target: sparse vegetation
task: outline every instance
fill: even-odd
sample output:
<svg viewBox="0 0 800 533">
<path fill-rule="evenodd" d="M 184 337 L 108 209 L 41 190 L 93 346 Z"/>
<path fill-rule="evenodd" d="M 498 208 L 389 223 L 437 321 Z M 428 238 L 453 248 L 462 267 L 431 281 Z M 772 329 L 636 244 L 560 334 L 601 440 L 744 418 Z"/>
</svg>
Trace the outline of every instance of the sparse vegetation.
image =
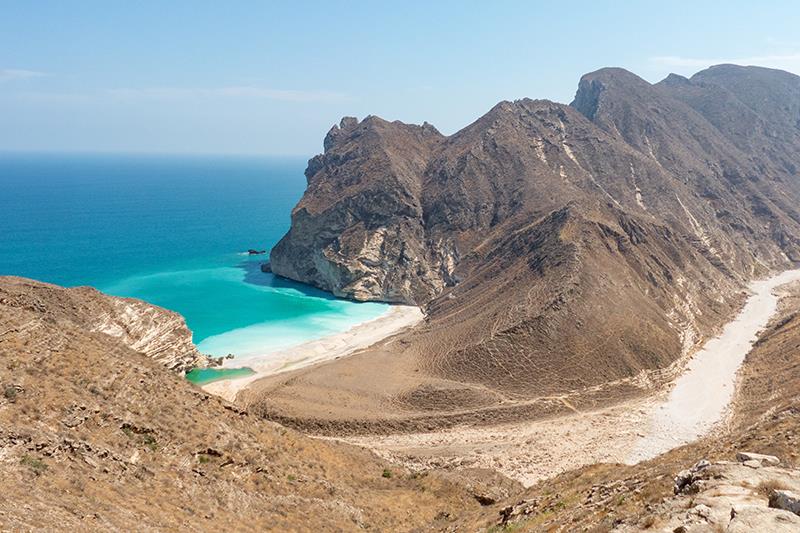
<svg viewBox="0 0 800 533">
<path fill-rule="evenodd" d="M 769 496 L 773 491 L 780 490 L 789 490 L 793 488 L 783 483 L 778 480 L 768 480 L 766 481 L 761 481 L 756 488 L 757 492 L 766 496 Z"/>
<path fill-rule="evenodd" d="M 12 402 L 16 400 L 17 396 L 17 391 L 16 387 L 12 386 L 6 386 L 4 390 L 4 397 L 10 401 Z"/>
<path fill-rule="evenodd" d="M 513 532 L 519 530 L 523 527 L 524 523 L 520 522 L 513 523 L 509 523 L 497 525 L 490 527 L 487 531 L 487 533 L 508 533 Z"/>
<path fill-rule="evenodd" d="M 200 464 L 205 464 L 209 462 L 210 461 L 210 457 L 208 455 L 204 454 L 198 454 L 197 459 Z"/>
<path fill-rule="evenodd" d="M 157 448 L 157 444 L 156 440 L 154 436 L 148 433 L 143 436 L 143 442 L 151 451 L 155 451 Z"/>
<path fill-rule="evenodd" d="M 26 466 L 32 470 L 37 476 L 45 472 L 49 466 L 39 459 L 26 454 L 20 459 L 20 464 Z"/>
<path fill-rule="evenodd" d="M 384 478 L 392 478 L 392 471 L 387 468 L 386 467 L 383 471 L 382 476 Z"/>
</svg>

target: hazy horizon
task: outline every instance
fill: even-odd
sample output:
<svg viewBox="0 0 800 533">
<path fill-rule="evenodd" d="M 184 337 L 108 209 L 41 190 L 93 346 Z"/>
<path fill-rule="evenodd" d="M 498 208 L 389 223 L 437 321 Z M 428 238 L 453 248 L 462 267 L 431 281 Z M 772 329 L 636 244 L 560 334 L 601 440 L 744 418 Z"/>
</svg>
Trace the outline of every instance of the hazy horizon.
<svg viewBox="0 0 800 533">
<path fill-rule="evenodd" d="M 606 66 L 621 66 L 654 83 L 673 72 L 686 76 L 717 63 L 753 64 L 800 73 L 799 7 L 788 2 L 772 2 L 769 7 L 731 1 L 722 8 L 685 2 L 666 6 L 641 5 L 609 6 L 580 1 L 569 13 L 551 5 L 507 2 L 489 4 L 444 2 L 431 6 L 418 3 L 391 6 L 354 2 L 341 6 L 312 2 L 291 6 L 244 2 L 223 6 L 193 3 L 118 5 L 90 2 L 73 5 L 43 2 L 0 6 L 0 152 L 24 152 L 210 155 L 307 156 L 320 152 L 325 132 L 343 116 L 373 116 L 413 123 L 428 122 L 449 135 L 474 121 L 499 101 L 531 97 L 570 103 L 581 75 Z"/>
</svg>

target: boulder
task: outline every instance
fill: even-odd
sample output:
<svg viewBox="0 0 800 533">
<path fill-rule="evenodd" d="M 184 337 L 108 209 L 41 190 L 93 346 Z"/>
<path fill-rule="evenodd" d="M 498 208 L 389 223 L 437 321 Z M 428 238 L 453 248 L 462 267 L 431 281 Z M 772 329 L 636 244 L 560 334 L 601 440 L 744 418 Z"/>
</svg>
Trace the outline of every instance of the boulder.
<svg viewBox="0 0 800 533">
<path fill-rule="evenodd" d="M 800 495 L 794 492 L 787 490 L 773 490 L 769 496 L 769 507 L 783 510 L 791 512 L 796 515 L 800 515 Z"/>
<path fill-rule="evenodd" d="M 744 505 L 731 508 L 731 519 L 725 531 L 729 533 L 751 533 L 755 532 L 788 533 L 800 531 L 800 517 L 786 511 L 751 505 Z"/>
<path fill-rule="evenodd" d="M 762 465 L 761 461 L 753 459 L 745 460 L 742 464 L 745 466 L 756 469 L 761 467 Z"/>
<path fill-rule="evenodd" d="M 712 465 L 708 460 L 703 459 L 699 461 L 689 469 L 680 471 L 674 479 L 674 492 L 675 494 L 695 492 L 700 488 L 699 484 L 703 481 L 695 478 L 697 474 Z M 697 487 L 691 487 L 695 482 L 699 483 Z"/>
<path fill-rule="evenodd" d="M 738 462 L 745 463 L 748 461 L 757 461 L 760 463 L 764 463 L 772 465 L 776 465 L 780 464 L 780 459 L 774 456 L 750 452 L 737 452 L 736 457 Z"/>
<path fill-rule="evenodd" d="M 683 470 L 678 473 L 674 479 L 674 494 L 680 494 L 687 486 L 691 484 L 693 476 L 691 470 Z"/>
<path fill-rule="evenodd" d="M 261 264 L 260 268 L 262 272 L 267 273 L 272 273 L 271 263 L 270 262 L 266 262 Z"/>
</svg>

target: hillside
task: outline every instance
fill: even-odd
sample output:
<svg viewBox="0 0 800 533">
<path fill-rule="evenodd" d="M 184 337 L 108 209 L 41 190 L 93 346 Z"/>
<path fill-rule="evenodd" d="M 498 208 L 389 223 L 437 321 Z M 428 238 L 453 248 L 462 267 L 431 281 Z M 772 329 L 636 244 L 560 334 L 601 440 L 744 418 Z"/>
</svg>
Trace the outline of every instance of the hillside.
<svg viewBox="0 0 800 533">
<path fill-rule="evenodd" d="M 133 304 L 145 315 L 162 315 L 155 323 L 167 323 L 173 315 L 139 301 L 114 299 L 87 288 L 67 289 L 19 278 L 0 277 L 0 457 L 3 496 L 0 500 L 0 526 L 3 530 L 140 531 L 168 530 L 303 531 L 368 529 L 387 530 L 442 529 L 463 510 L 480 507 L 473 494 L 489 480 L 503 496 L 503 479 L 488 472 L 466 473 L 460 484 L 441 474 L 414 476 L 360 448 L 311 439 L 258 418 L 201 391 L 157 361 L 173 361 L 187 344 L 174 344 L 150 355 L 95 327 L 96 309 Z M 138 319 L 127 323 L 163 341 L 170 334 L 152 328 L 153 323 Z"/>
<path fill-rule="evenodd" d="M 499 531 L 653 531 L 669 533 L 675 531 L 704 532 L 797 531 L 800 527 L 800 517 L 787 512 L 769 508 L 768 497 L 774 489 L 800 489 L 800 350 L 800 283 L 784 288 L 780 312 L 760 338 L 741 370 L 733 413 L 726 427 L 721 427 L 704 439 L 634 466 L 600 464 L 574 470 L 535 485 L 516 497 L 494 506 L 495 516 L 487 509 L 462 519 L 473 528 L 474 520 L 486 527 L 504 525 Z M 702 460 L 716 463 L 696 476 L 694 484 L 675 494 L 675 481 L 681 471 L 687 470 Z M 737 461 L 737 453 L 744 451 L 773 455 L 780 460 L 779 464 L 744 465 Z"/>
<path fill-rule="evenodd" d="M 791 532 L 800 519 L 767 507 L 770 490 L 800 486 L 798 384 L 800 377 L 800 284 L 786 289 L 780 313 L 765 332 L 743 367 L 734 415 L 727 430 L 636 466 L 600 464 L 574 470 L 526 489 L 494 472 L 461 467 L 449 472 L 434 470 L 415 474 L 380 459 L 365 449 L 303 436 L 200 391 L 146 354 L 133 350 L 116 338 L 87 328 L 86 311 L 101 301 L 115 300 L 88 289 L 66 289 L 19 278 L 0 277 L 0 382 L 0 464 L 4 497 L 0 502 L 0 527 L 12 530 L 127 530 L 346 531 L 363 529 L 401 531 L 671 531 L 682 525 L 693 531 L 747 531 L 765 524 Z M 685 491 L 673 494 L 674 476 L 702 459 L 714 461 Z M 782 460 L 778 466 L 736 463 L 736 452 L 743 450 L 773 454 Z"/>
</svg>

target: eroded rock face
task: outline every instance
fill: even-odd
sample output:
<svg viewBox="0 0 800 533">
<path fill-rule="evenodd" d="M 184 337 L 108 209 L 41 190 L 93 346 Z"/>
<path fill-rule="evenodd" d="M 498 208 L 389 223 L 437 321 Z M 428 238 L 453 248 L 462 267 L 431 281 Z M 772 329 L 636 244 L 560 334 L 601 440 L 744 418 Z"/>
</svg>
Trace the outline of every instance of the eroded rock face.
<svg viewBox="0 0 800 533">
<path fill-rule="evenodd" d="M 204 368 L 210 365 L 212 360 L 200 353 L 192 342 L 192 335 L 183 318 L 178 314 L 136 299 L 112 297 L 88 287 L 68 289 L 44 283 L 17 277 L 0 277 L 0 304 L 6 313 L 13 313 L 14 308 L 36 312 L 39 320 L 71 322 L 86 330 L 110 336 L 125 346 L 146 355 L 172 370 L 184 372 L 196 367 Z"/>
<path fill-rule="evenodd" d="M 89 324 L 90 330 L 100 332 L 119 339 L 123 344 L 152 358 L 170 369 L 185 372 L 196 367 L 207 367 L 210 360 L 198 351 L 192 340 L 192 335 L 182 316 L 176 313 L 160 308 L 139 300 L 116 298 L 109 298 L 109 308 L 94 318 Z"/>
<path fill-rule="evenodd" d="M 429 236 L 422 219 L 422 173 L 433 148 L 443 137 L 430 125 L 416 126 L 387 122 L 375 117 L 369 117 L 360 123 L 355 118 L 345 118 L 329 132 L 325 140 L 325 153 L 311 160 L 307 169 L 308 191 L 293 212 L 291 230 L 271 251 L 270 263 L 273 273 L 319 287 L 337 295 L 354 299 L 406 303 L 420 303 L 430 300 L 452 281 L 453 269 L 458 259 L 458 252 L 451 240 Z"/>
</svg>

